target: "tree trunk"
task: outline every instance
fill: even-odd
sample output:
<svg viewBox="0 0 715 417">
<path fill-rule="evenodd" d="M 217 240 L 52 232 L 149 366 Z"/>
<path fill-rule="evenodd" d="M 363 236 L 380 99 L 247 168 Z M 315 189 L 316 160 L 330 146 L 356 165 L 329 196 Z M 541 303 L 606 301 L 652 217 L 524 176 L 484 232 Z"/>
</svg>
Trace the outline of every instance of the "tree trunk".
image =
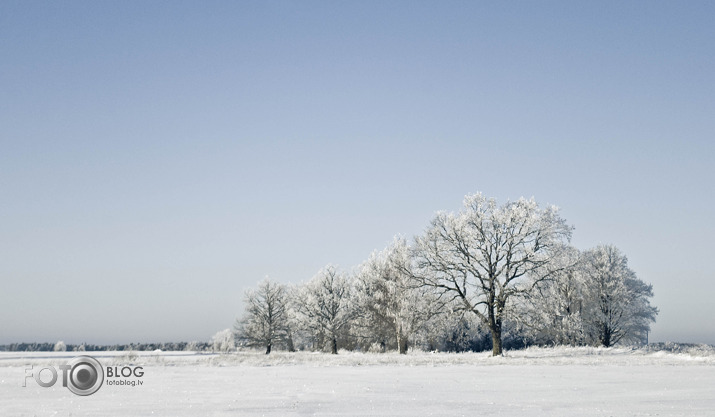
<svg viewBox="0 0 715 417">
<path fill-rule="evenodd" d="M 608 347 L 607 348 L 611 346 L 611 332 L 609 327 L 605 325 L 603 326 L 601 337 L 601 341 L 604 347 Z"/>
<path fill-rule="evenodd" d="M 396 324 L 395 332 L 398 351 L 401 354 L 406 354 L 407 350 L 407 341 L 405 336 L 402 331 L 402 325 L 397 323 Z"/>
<path fill-rule="evenodd" d="M 492 335 L 493 351 L 492 355 L 494 356 L 498 356 L 502 355 L 502 346 L 501 329 L 492 329 L 491 334 Z"/>
<path fill-rule="evenodd" d="M 337 341 L 335 337 L 332 338 L 332 343 L 331 352 L 332 354 L 336 354 L 338 353 L 337 348 Z"/>
<path fill-rule="evenodd" d="M 399 345 L 398 347 L 400 355 L 401 354 L 406 354 L 408 349 L 408 342 L 406 337 L 402 336 L 401 336 L 398 343 Z"/>
<path fill-rule="evenodd" d="M 271 353 L 271 344 L 269 343 L 266 348 L 266 352 L 265 354 L 267 355 Z"/>
<path fill-rule="evenodd" d="M 287 343 L 287 347 L 289 352 L 294 352 L 296 351 L 292 337 L 292 333 L 289 333 L 288 336 Z"/>
<path fill-rule="evenodd" d="M 502 355 L 502 331 L 501 310 L 497 314 L 493 314 L 490 321 L 490 332 L 491 330 L 493 348 L 492 355 L 494 356 L 498 356 Z"/>
<path fill-rule="evenodd" d="M 502 319 L 503 305 L 506 303 L 500 303 L 501 300 L 496 300 L 493 292 L 492 292 L 489 299 L 490 304 L 489 311 L 489 317 L 488 326 L 491 332 L 493 348 L 492 356 L 498 356 L 502 355 Z"/>
</svg>

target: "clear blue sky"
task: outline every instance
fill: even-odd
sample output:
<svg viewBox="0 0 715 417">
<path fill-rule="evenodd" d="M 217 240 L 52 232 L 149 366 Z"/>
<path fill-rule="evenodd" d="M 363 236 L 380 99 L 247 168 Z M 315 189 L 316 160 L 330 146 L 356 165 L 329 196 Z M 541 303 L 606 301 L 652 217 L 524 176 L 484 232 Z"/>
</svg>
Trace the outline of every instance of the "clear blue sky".
<svg viewBox="0 0 715 417">
<path fill-rule="evenodd" d="M 202 340 L 229 326 L 242 311 L 242 292 L 267 275 L 282 282 L 301 282 L 329 262 L 350 270 L 398 234 L 412 236 L 423 231 L 437 210 L 458 210 L 464 194 L 479 191 L 503 201 L 533 196 L 542 204 L 556 204 L 575 229 L 573 242 L 580 250 L 608 242 L 623 250 L 640 278 L 654 285 L 654 302 L 661 310 L 650 340 L 715 343 L 715 267 L 713 263 L 715 144 L 715 2 L 391 2 L 195 1 L 40 2 L 0 1 L 0 343 L 63 340 L 69 343 Z"/>
</svg>

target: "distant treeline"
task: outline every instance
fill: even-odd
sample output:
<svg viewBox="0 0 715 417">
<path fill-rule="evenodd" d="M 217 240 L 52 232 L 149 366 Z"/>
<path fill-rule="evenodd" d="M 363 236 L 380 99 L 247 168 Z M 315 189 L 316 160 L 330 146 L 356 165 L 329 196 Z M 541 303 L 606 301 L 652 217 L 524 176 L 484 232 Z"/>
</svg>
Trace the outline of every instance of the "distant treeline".
<svg viewBox="0 0 715 417">
<path fill-rule="evenodd" d="M 103 351 L 153 351 L 159 349 L 163 351 L 182 351 L 186 350 L 193 351 L 201 351 L 210 350 L 212 345 L 207 342 L 172 342 L 168 343 L 142 343 L 120 344 L 107 345 L 85 344 L 67 344 L 63 351 L 70 351 L 79 352 L 86 351 L 90 352 Z M 7 352 L 43 352 L 56 351 L 56 343 L 44 342 L 46 343 L 16 343 L 0 345 L 0 351 Z"/>
</svg>

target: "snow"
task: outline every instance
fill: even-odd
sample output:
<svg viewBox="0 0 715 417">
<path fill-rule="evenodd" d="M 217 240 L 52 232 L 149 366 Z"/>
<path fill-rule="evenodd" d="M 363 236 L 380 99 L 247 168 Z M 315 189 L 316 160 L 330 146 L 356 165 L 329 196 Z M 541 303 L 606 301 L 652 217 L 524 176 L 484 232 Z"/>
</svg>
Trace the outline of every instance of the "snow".
<svg viewBox="0 0 715 417">
<path fill-rule="evenodd" d="M 76 396 L 58 384 L 50 388 L 41 388 L 31 379 L 22 387 L 25 365 L 32 364 L 35 369 L 52 364 L 56 366 L 75 356 L 70 352 L 0 352 L 0 416 L 310 416 L 478 416 L 501 415 L 528 416 L 710 416 L 715 408 L 715 354 L 711 348 L 704 347 L 675 352 L 625 349 L 567 348 L 536 348 L 508 352 L 502 357 L 492 358 L 486 353 L 447 354 L 443 353 L 413 352 L 407 355 L 342 352 L 338 355 L 276 352 L 268 356 L 258 352 L 241 352 L 225 355 L 184 352 L 97 352 L 95 356 L 106 366 L 141 365 L 144 369 L 142 385 L 128 386 L 105 385 L 95 394 L 85 397 Z"/>
</svg>

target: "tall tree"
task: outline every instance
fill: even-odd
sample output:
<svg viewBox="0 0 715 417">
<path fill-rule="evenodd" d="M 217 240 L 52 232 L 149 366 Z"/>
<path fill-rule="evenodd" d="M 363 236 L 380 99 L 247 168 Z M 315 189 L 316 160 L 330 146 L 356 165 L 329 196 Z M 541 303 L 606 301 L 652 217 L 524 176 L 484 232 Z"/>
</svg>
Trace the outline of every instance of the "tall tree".
<svg viewBox="0 0 715 417">
<path fill-rule="evenodd" d="M 277 344 L 290 344 L 290 332 L 288 316 L 288 295 L 285 285 L 273 282 L 266 278 L 260 282 L 257 289 L 250 289 L 245 292 L 245 311 L 243 317 L 237 321 L 234 327 L 237 338 L 244 346 L 264 346 L 268 355 Z"/>
<path fill-rule="evenodd" d="M 650 328 L 650 323 L 654 321 L 659 309 L 650 305 L 649 298 L 653 296 L 652 286 L 637 278 L 635 272 L 628 267 L 627 258 L 613 245 L 601 245 L 584 253 L 582 266 L 584 275 L 586 310 L 584 314 L 587 328 L 593 341 L 606 347 L 611 346 L 621 341 L 642 342 Z"/>
<path fill-rule="evenodd" d="M 338 354 L 338 338 L 349 326 L 353 317 L 354 310 L 351 304 L 351 284 L 345 276 L 337 271 L 336 267 L 329 265 L 319 271 L 305 286 L 298 290 L 298 294 L 295 300 L 295 308 L 297 315 L 297 321 L 300 327 L 316 335 L 318 340 L 322 341 L 325 336 L 330 343 L 331 353 Z"/>
<path fill-rule="evenodd" d="M 404 238 L 396 237 L 390 245 L 379 253 L 374 253 L 362 266 L 358 278 L 358 302 L 362 316 L 362 328 L 367 330 L 373 335 L 387 336 L 391 335 L 400 354 L 407 354 L 409 338 L 423 328 L 428 321 L 441 311 L 442 302 L 429 287 L 422 286 L 414 279 L 409 248 Z"/>
<path fill-rule="evenodd" d="M 438 213 L 424 235 L 416 238 L 415 253 L 417 276 L 423 284 L 435 288 L 459 301 L 462 308 L 475 314 L 491 332 L 493 355 L 500 355 L 502 351 L 502 327 L 506 314 L 507 303 L 511 297 L 529 293 L 540 279 L 545 279 L 561 267 L 552 264 L 552 260 L 563 250 L 571 235 L 571 229 L 558 214 L 558 209 L 552 206 L 542 210 L 533 199 L 521 199 L 498 206 L 494 199 L 488 199 L 479 193 L 465 196 L 463 210 L 458 213 Z M 526 285 L 524 277 L 532 277 Z"/>
<path fill-rule="evenodd" d="M 539 343 L 544 343 L 562 345 L 581 345 L 588 342 L 586 337 L 582 318 L 585 305 L 584 295 L 585 287 L 581 267 L 581 255 L 577 249 L 571 247 L 563 252 L 554 262 L 560 262 L 563 268 L 552 275 L 550 279 L 542 280 L 535 286 L 535 290 L 521 301 L 518 306 L 521 310 L 518 315 L 519 323 L 525 329 L 525 335 Z"/>
</svg>

